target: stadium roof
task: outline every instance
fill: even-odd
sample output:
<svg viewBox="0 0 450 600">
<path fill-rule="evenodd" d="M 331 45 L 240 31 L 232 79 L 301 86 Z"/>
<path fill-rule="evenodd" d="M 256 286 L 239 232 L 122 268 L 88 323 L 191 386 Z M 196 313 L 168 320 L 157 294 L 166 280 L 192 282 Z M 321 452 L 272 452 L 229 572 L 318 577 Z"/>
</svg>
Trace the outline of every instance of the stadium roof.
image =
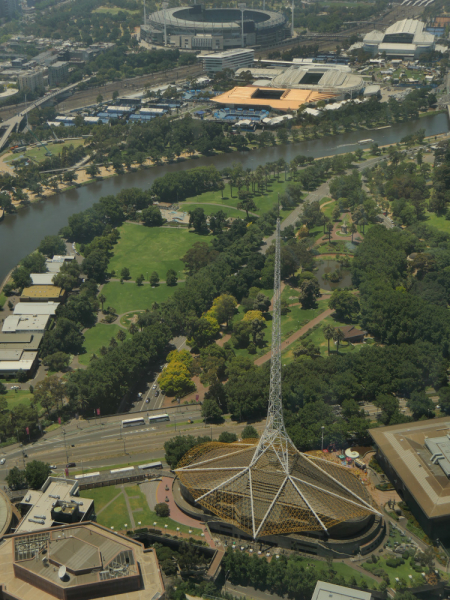
<svg viewBox="0 0 450 600">
<path fill-rule="evenodd" d="M 412 19 L 404 19 L 396 22 L 385 30 L 385 35 L 400 34 L 413 34 L 420 33 L 424 27 L 424 23 L 420 21 Z"/>
<path fill-rule="evenodd" d="M 250 87 L 235 87 L 228 91 L 210 100 L 215 103 L 225 105 L 252 106 L 261 108 L 266 107 L 282 111 L 297 110 L 304 104 L 313 103 L 323 100 L 329 100 L 334 98 L 336 94 L 318 92 L 313 90 L 291 89 Z M 279 92 L 278 97 L 276 92 Z"/>
<path fill-rule="evenodd" d="M 450 514 L 450 482 L 438 461 L 439 456 L 433 455 L 429 448 L 434 448 L 433 440 L 438 441 L 450 433 L 450 420 L 447 416 L 431 420 L 414 422 L 378 428 L 370 430 L 371 436 L 381 452 L 425 513 L 428 518 L 435 518 Z"/>
</svg>

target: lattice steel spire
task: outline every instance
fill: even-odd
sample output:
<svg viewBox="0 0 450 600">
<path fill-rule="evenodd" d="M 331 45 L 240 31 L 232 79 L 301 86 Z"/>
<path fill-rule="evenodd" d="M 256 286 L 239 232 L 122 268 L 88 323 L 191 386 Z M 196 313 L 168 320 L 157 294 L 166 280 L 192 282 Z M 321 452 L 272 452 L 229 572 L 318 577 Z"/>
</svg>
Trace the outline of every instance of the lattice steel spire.
<svg viewBox="0 0 450 600">
<path fill-rule="evenodd" d="M 273 446 L 287 474 L 289 467 L 289 460 L 288 447 L 291 442 L 285 428 L 283 416 L 281 385 L 281 232 L 280 219 L 278 217 L 276 227 L 276 238 L 274 272 L 274 289 L 273 302 L 272 325 L 271 372 L 268 411 L 266 426 L 256 450 L 253 462 L 255 462 L 264 451 L 268 444 Z"/>
<path fill-rule="evenodd" d="M 247 443 L 227 443 L 211 442 L 192 448 L 183 458 L 176 470 L 181 482 L 197 502 L 209 511 L 256 538 L 277 534 L 312 531 L 321 531 L 327 533 L 330 528 L 344 521 L 361 520 L 363 525 L 367 517 L 377 513 L 363 484 L 346 468 L 324 459 L 299 452 L 287 434 L 283 417 L 281 382 L 281 250 L 280 218 L 278 219 L 276 229 L 272 334 L 272 351 L 269 402 L 266 426 L 257 446 Z"/>
</svg>

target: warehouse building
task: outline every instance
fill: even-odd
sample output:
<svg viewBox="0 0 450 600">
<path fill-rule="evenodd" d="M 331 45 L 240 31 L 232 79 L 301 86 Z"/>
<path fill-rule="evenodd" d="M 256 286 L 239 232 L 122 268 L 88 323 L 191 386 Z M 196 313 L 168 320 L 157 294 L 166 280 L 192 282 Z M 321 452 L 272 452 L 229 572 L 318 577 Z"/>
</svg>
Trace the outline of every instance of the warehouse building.
<svg viewBox="0 0 450 600">
<path fill-rule="evenodd" d="M 17 376 L 19 372 L 24 372 L 28 374 L 32 373 L 36 370 L 37 362 L 38 352 L 28 351 L 21 349 L 12 349 L 10 350 L 0 350 L 0 376 L 7 377 L 13 377 Z"/>
<path fill-rule="evenodd" d="M 13 312 L 14 316 L 29 315 L 47 315 L 54 316 L 59 305 L 59 302 L 48 301 L 50 302 L 41 302 L 37 303 L 33 302 L 20 302 L 16 304 Z"/>
<path fill-rule="evenodd" d="M 397 491 L 409 506 L 413 514 L 429 537 L 442 539 L 450 537 L 450 417 L 445 417 L 372 429 L 370 433 L 377 447 L 377 459 Z"/>
<path fill-rule="evenodd" d="M 30 275 L 32 282 L 32 286 L 39 285 L 53 285 L 53 277 L 56 275 L 53 273 L 31 273 Z"/>
<path fill-rule="evenodd" d="M 387 57 L 401 57 L 413 59 L 418 58 L 423 54 L 431 51 L 435 49 L 435 36 L 425 31 L 425 24 L 421 21 L 410 19 L 405 19 L 395 23 L 383 32 L 375 30 L 365 35 L 363 39 L 363 48 L 365 52 L 369 52 L 375 55 L 385 53 Z"/>
<path fill-rule="evenodd" d="M 33 285 L 30 287 L 24 288 L 20 298 L 20 302 L 37 302 L 60 301 L 64 300 L 65 294 L 65 290 L 59 287 L 52 285 Z"/>
<path fill-rule="evenodd" d="M 3 323 L 2 332 L 6 334 L 25 333 L 30 333 L 43 334 L 47 328 L 51 317 L 48 315 L 33 315 L 23 315 L 19 316 L 11 315 L 6 318 Z"/>
</svg>

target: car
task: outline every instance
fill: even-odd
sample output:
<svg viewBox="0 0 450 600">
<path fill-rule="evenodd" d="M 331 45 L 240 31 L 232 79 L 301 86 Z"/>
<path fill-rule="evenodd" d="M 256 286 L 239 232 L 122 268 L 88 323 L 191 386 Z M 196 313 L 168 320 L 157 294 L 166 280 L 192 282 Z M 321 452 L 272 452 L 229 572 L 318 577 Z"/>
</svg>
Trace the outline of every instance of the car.
<svg viewBox="0 0 450 600">
<path fill-rule="evenodd" d="M 155 392 L 155 397 L 158 397 L 159 396 L 159 392 L 157 389 Z"/>
<path fill-rule="evenodd" d="M 152 390 L 153 388 L 154 390 L 157 388 L 157 384 L 155 384 L 152 386 Z"/>
<path fill-rule="evenodd" d="M 150 400 L 147 396 L 146 403 L 149 403 Z"/>
<path fill-rule="evenodd" d="M 69 468 L 76 467 L 76 463 L 72 462 L 70 462 L 66 464 L 66 468 Z"/>
<path fill-rule="evenodd" d="M 21 389 L 19 385 L 14 385 L 13 387 L 12 385 L 10 389 L 12 390 L 17 389 Z"/>
<path fill-rule="evenodd" d="M 50 469 L 54 470 L 55 469 L 57 468 L 56 465 L 50 465 Z"/>
<path fill-rule="evenodd" d="M 3 458 L 0 460 L 0 465 L 1 465 L 5 464 L 6 460 L 7 459 Z"/>
</svg>

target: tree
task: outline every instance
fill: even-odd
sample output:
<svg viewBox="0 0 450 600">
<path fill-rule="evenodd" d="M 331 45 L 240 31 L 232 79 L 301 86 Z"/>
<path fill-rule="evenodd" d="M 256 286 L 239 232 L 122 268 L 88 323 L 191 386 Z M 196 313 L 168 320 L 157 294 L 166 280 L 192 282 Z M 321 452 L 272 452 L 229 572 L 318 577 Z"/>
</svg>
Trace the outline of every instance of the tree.
<svg viewBox="0 0 450 600">
<path fill-rule="evenodd" d="M 57 235 L 51 236 L 46 236 L 41 242 L 37 250 L 44 255 L 49 257 L 53 257 L 55 255 L 66 255 L 66 246 L 64 241 L 61 237 Z"/>
<path fill-rule="evenodd" d="M 195 446 L 212 441 L 208 436 L 200 436 L 196 437 L 189 435 L 185 436 L 177 436 L 164 443 L 165 456 L 165 460 L 171 469 L 175 469 L 181 459 L 189 450 Z"/>
<path fill-rule="evenodd" d="M 328 304 L 329 308 L 335 310 L 337 319 L 341 321 L 346 321 L 355 319 L 359 312 L 359 302 L 357 297 L 347 290 L 339 289 L 335 289 L 332 294 Z"/>
<path fill-rule="evenodd" d="M 100 171 L 98 166 L 94 163 L 92 163 L 86 168 L 86 172 L 90 177 L 94 178 L 98 175 Z"/>
<path fill-rule="evenodd" d="M 104 302 L 106 302 L 106 298 L 101 292 L 98 296 L 98 300 L 101 304 L 101 310 L 103 313 L 104 306 Z"/>
<path fill-rule="evenodd" d="M 218 441 L 222 443 L 232 443 L 237 441 L 237 435 L 233 433 L 226 432 L 222 432 L 219 436 L 219 437 Z"/>
<path fill-rule="evenodd" d="M 77 354 L 81 352 L 84 338 L 80 331 L 80 326 L 67 318 L 59 317 L 54 328 L 45 332 L 41 347 L 41 356 L 44 357 L 59 351 L 65 352 L 73 354 Z"/>
<path fill-rule="evenodd" d="M 334 327 L 330 324 L 326 324 L 323 328 L 324 336 L 328 343 L 328 354 L 330 354 L 330 342 L 332 338 L 333 340 L 334 331 Z"/>
<path fill-rule="evenodd" d="M 439 389 L 439 402 L 441 410 L 447 415 L 449 415 L 450 413 L 450 387 L 446 386 Z"/>
<path fill-rule="evenodd" d="M 99 104 L 103 102 L 103 98 L 102 94 L 98 94 L 96 100 L 97 103 Z"/>
<path fill-rule="evenodd" d="M 30 488 L 36 490 L 40 489 L 47 479 L 51 473 L 50 465 L 41 461 L 35 460 L 29 462 L 26 466 L 25 471 L 25 476 L 28 484 Z"/>
<path fill-rule="evenodd" d="M 16 466 L 10 469 L 8 474 L 5 479 L 8 485 L 11 489 L 20 489 L 26 486 L 26 482 L 25 471 L 19 469 Z"/>
<path fill-rule="evenodd" d="M 210 215 L 209 226 L 211 230 L 214 235 L 222 232 L 223 229 L 227 223 L 227 216 L 225 212 L 221 210 L 217 212 Z"/>
<path fill-rule="evenodd" d="M 45 378 L 37 383 L 34 389 L 34 398 L 35 402 L 41 405 L 49 415 L 53 407 L 62 408 L 63 400 L 65 393 L 64 385 L 57 375 L 53 375 Z"/>
<path fill-rule="evenodd" d="M 211 398 L 204 398 L 202 405 L 202 409 L 201 413 L 206 422 L 219 422 L 223 420 L 222 413 L 220 408 L 215 400 Z"/>
<path fill-rule="evenodd" d="M 261 292 L 259 292 L 256 296 L 254 301 L 253 308 L 255 310 L 261 311 L 262 313 L 267 312 L 268 312 L 269 309 L 271 304 L 271 300 Z"/>
<path fill-rule="evenodd" d="M 332 212 L 332 219 L 335 223 L 336 222 L 340 219 L 341 213 L 341 211 L 338 205 L 336 205 Z"/>
<path fill-rule="evenodd" d="M 128 268 L 127 267 L 123 267 L 121 271 L 121 278 L 126 279 L 124 280 L 130 279 L 130 272 Z"/>
<path fill-rule="evenodd" d="M 352 236 L 352 244 L 354 240 L 354 234 L 357 233 L 357 226 L 353 221 L 350 227 L 350 232 Z"/>
<path fill-rule="evenodd" d="M 335 328 L 333 335 L 333 338 L 337 345 L 337 351 L 339 354 L 339 346 L 341 341 L 344 340 L 344 334 L 342 330 L 338 328 Z"/>
<path fill-rule="evenodd" d="M 199 241 L 192 246 L 181 259 L 185 265 L 185 267 L 189 274 L 192 275 L 215 260 L 218 256 L 219 252 L 210 247 L 208 243 L 203 241 Z"/>
<path fill-rule="evenodd" d="M 429 418 L 434 416 L 434 405 L 432 401 L 427 394 L 423 391 L 413 391 L 410 397 L 407 402 L 407 405 L 413 414 L 414 421 L 424 417 Z"/>
<path fill-rule="evenodd" d="M 116 90 L 114 90 L 112 96 L 112 100 L 115 101 L 119 96 L 119 92 Z"/>
<path fill-rule="evenodd" d="M 155 206 L 151 206 L 141 211 L 141 219 L 144 225 L 150 227 L 154 227 L 161 226 L 164 222 L 161 212 L 159 208 Z"/>
<path fill-rule="evenodd" d="M 108 268 L 109 258 L 106 252 L 101 250 L 94 250 L 84 259 L 81 267 L 83 272 L 91 279 L 100 283 L 104 280 L 107 268 Z"/>
<path fill-rule="evenodd" d="M 123 342 L 126 338 L 126 332 L 122 329 L 120 329 L 117 334 L 116 336 L 119 341 Z"/>
<path fill-rule="evenodd" d="M 149 280 L 152 287 L 156 287 L 159 283 L 160 280 L 159 277 L 158 273 L 155 271 L 151 273 L 150 278 Z"/>
<path fill-rule="evenodd" d="M 241 436 L 242 440 L 247 439 L 258 439 L 259 435 L 256 429 L 251 425 L 247 425 L 242 432 Z"/>
<path fill-rule="evenodd" d="M 44 365 L 49 367 L 49 370 L 57 372 L 65 370 L 68 366 L 70 361 L 70 355 L 60 351 L 53 354 L 47 356 L 43 361 Z"/>
<path fill-rule="evenodd" d="M 243 197 L 237 205 L 237 208 L 246 212 L 246 216 L 248 220 L 249 217 L 249 212 L 257 210 L 257 207 L 255 203 L 251 197 L 247 196 Z"/>
<path fill-rule="evenodd" d="M 189 227 L 194 229 L 196 232 L 201 234 L 207 230 L 207 225 L 206 216 L 204 212 L 203 208 L 197 208 L 187 212 L 189 215 Z"/>
<path fill-rule="evenodd" d="M 60 287 L 69 292 L 79 285 L 79 281 L 81 272 L 81 266 L 75 261 L 65 261 L 62 265 L 60 271 L 53 276 L 53 281 L 54 285 Z"/>
<path fill-rule="evenodd" d="M 136 283 L 139 287 L 140 286 L 143 284 L 144 280 L 144 275 L 142 274 L 136 278 Z"/>
<path fill-rule="evenodd" d="M 169 507 L 166 503 L 162 502 L 155 505 L 155 512 L 159 517 L 164 518 L 169 517 L 170 513 L 170 511 Z"/>
<path fill-rule="evenodd" d="M 320 287 L 318 282 L 315 278 L 313 279 L 306 279 L 301 283 L 300 290 L 299 300 L 302 304 L 302 308 L 314 308 L 316 305 L 316 301 L 320 295 Z"/>
<path fill-rule="evenodd" d="M 236 299 L 232 295 L 228 294 L 222 294 L 213 300 L 213 305 L 211 310 L 213 315 L 216 319 L 219 324 L 226 323 L 226 326 L 228 326 L 229 319 L 235 314 L 237 303 Z"/>
<path fill-rule="evenodd" d="M 172 269 L 169 269 L 166 274 L 166 285 L 171 286 L 175 286 L 177 283 L 178 279 L 176 271 Z"/>
</svg>

